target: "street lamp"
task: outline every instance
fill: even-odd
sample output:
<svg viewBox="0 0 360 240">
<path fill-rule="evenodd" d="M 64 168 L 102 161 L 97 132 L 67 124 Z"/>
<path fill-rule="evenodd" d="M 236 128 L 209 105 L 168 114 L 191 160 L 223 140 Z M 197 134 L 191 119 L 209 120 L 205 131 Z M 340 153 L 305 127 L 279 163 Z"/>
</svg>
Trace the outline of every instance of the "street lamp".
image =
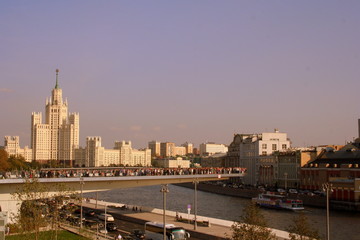
<svg viewBox="0 0 360 240">
<path fill-rule="evenodd" d="M 328 183 L 324 183 L 322 186 L 323 191 L 327 192 L 326 193 L 326 224 L 327 222 L 326 229 L 326 239 L 329 240 L 330 240 L 330 232 L 329 215 L 329 194 L 334 191 L 333 190 L 332 188 L 333 186 L 331 183 L 327 182 Z"/>
<path fill-rule="evenodd" d="M 163 240 L 166 240 L 166 193 L 168 193 L 169 192 L 168 187 L 168 185 L 167 184 L 163 184 L 161 190 L 159 191 L 163 193 Z"/>
<path fill-rule="evenodd" d="M 83 191 L 84 179 L 81 175 L 80 180 L 81 193 L 80 202 L 81 200 L 80 204 L 81 206 L 80 213 L 80 229 L 82 229 L 83 225 Z"/>
<path fill-rule="evenodd" d="M 198 229 L 197 228 L 197 184 L 199 183 L 198 179 L 196 179 L 193 181 L 194 185 L 194 230 Z"/>
<path fill-rule="evenodd" d="M 285 189 L 287 192 L 287 181 L 288 173 L 286 172 L 284 173 L 285 181 Z"/>
</svg>

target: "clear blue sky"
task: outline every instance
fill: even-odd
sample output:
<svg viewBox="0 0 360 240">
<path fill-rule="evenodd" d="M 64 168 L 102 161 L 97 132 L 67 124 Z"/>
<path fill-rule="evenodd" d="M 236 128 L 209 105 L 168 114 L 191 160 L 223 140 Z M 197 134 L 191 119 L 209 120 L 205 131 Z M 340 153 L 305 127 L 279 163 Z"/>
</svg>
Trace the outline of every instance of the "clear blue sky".
<svg viewBox="0 0 360 240">
<path fill-rule="evenodd" d="M 1 105 L 0 136 L 19 135 L 21 146 L 30 145 L 31 112 L 44 112 L 46 99 L 55 85 L 55 69 L 60 68 L 60 86 L 69 103 L 69 112 L 80 112 L 80 145 L 84 146 L 86 136 L 101 136 L 104 147 L 111 148 L 115 140 L 130 140 L 136 148 L 146 147 L 149 140 L 172 141 L 179 145 L 187 140 L 197 145 L 208 140 L 229 145 L 235 133 L 258 133 L 271 131 L 275 128 L 287 133 L 294 146 L 303 146 L 325 144 L 341 144 L 358 136 L 360 69 L 360 1 L 332 1 L 328 0 L 310 1 L 219 1 L 192 1 L 188 0 L 168 1 L 5 1 L 0 1 L 0 101 Z"/>
</svg>

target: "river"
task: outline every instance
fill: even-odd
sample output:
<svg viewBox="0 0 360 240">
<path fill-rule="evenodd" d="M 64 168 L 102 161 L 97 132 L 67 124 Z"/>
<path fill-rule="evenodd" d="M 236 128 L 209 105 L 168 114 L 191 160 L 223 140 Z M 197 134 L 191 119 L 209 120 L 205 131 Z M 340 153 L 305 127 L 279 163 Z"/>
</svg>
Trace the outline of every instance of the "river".
<svg viewBox="0 0 360 240">
<path fill-rule="evenodd" d="M 198 199 L 197 215 L 234 221 L 240 219 L 243 207 L 250 203 L 250 200 L 236 197 L 225 196 L 206 192 L 198 191 L 197 197 Z M 152 186 L 123 189 L 116 189 L 98 193 L 98 199 L 110 202 L 151 207 L 162 209 L 163 203 L 163 194 L 160 192 L 161 186 Z M 356 212 L 330 211 L 330 235 L 331 239 L 340 240 L 360 240 L 360 213 Z M 187 213 L 187 207 L 190 203 L 193 210 L 194 196 L 194 190 L 169 184 L 169 193 L 166 194 L 167 200 L 166 205 L 168 210 Z M 290 211 L 267 209 L 260 209 L 266 219 L 269 227 L 282 230 L 285 230 L 292 222 L 293 217 L 298 213 Z M 312 227 L 316 228 L 325 239 L 326 225 L 326 210 L 317 208 L 306 207 L 305 212 Z M 95 198 L 96 193 L 88 193 L 83 196 L 88 197 Z"/>
</svg>

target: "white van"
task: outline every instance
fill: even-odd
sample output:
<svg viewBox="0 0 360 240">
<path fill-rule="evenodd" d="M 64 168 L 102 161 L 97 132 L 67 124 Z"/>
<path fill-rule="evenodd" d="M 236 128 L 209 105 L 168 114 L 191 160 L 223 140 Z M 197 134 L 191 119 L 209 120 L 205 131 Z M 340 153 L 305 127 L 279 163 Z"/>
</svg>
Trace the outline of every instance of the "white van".
<svg viewBox="0 0 360 240">
<path fill-rule="evenodd" d="M 105 221 L 105 218 L 107 222 L 114 222 L 114 217 L 112 215 L 103 213 L 98 215 L 98 219 Z"/>
</svg>

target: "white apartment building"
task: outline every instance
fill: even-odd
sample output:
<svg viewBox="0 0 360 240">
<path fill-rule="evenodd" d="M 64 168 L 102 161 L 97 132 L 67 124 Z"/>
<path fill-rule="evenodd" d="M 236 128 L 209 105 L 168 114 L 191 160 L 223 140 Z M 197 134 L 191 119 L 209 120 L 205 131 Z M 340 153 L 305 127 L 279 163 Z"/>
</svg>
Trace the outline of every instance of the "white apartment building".
<svg viewBox="0 0 360 240">
<path fill-rule="evenodd" d="M 177 156 L 185 156 L 187 154 L 186 149 L 185 147 L 181 146 L 175 146 L 174 149 L 174 155 Z"/>
<path fill-rule="evenodd" d="M 190 160 L 185 160 L 180 157 L 179 157 L 175 159 L 156 159 L 154 160 L 154 164 L 159 167 L 166 168 L 189 168 L 190 166 Z"/>
<path fill-rule="evenodd" d="M 203 156 L 210 156 L 216 153 L 225 153 L 228 151 L 228 147 L 226 145 L 222 144 L 218 144 L 209 142 L 210 143 L 204 143 L 200 144 L 199 148 L 200 150 L 200 155 Z"/>
<path fill-rule="evenodd" d="M 275 158 L 267 156 L 274 154 L 272 152 L 279 151 L 284 151 L 290 148 L 290 141 L 287 137 L 287 133 L 280 133 L 277 129 L 272 133 L 250 134 L 240 134 L 235 136 L 235 138 L 240 138 L 239 153 L 239 163 L 241 167 L 245 167 L 247 169 L 247 173 L 243 179 L 245 184 L 257 185 L 259 177 L 258 174 L 259 164 L 260 166 L 262 160 L 267 162 L 274 161 Z"/>
<path fill-rule="evenodd" d="M 7 152 L 10 157 L 10 155 L 19 156 L 23 156 L 25 160 L 25 161 L 30 162 L 32 161 L 32 149 L 31 149 L 27 146 L 26 145 L 24 149 L 20 148 L 19 136 L 5 136 L 4 141 L 4 148 Z"/>
<path fill-rule="evenodd" d="M 152 157 L 156 157 L 160 156 L 160 142 L 156 141 L 152 141 L 148 143 L 148 148 L 151 149 L 151 155 Z"/>
<path fill-rule="evenodd" d="M 76 149 L 76 157 L 75 166 L 92 167 L 96 167 L 116 165 L 131 166 L 151 166 L 151 149 L 146 149 L 142 150 L 132 149 L 130 141 L 115 142 L 114 149 L 106 149 L 101 146 L 101 137 L 87 137 L 86 142 L 86 148 L 82 148 Z"/>
<path fill-rule="evenodd" d="M 186 151 L 186 154 L 193 154 L 193 144 L 191 143 L 186 142 L 180 146 L 185 147 Z"/>
</svg>

